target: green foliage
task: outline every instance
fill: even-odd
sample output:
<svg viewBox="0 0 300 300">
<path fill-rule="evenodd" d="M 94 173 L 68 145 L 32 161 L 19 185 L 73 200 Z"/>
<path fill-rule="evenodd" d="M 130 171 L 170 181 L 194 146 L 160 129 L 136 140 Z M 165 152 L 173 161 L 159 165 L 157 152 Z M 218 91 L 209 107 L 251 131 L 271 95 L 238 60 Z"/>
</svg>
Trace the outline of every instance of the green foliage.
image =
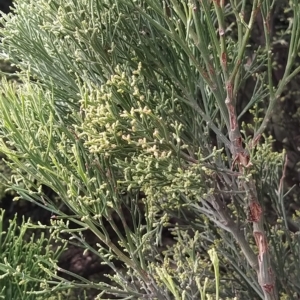
<svg viewBox="0 0 300 300">
<path fill-rule="evenodd" d="M 51 226 L 52 237 L 63 240 L 62 233 L 70 233 L 68 241 L 97 255 L 115 273 L 106 275 L 111 282 L 91 282 L 75 274 L 73 283 L 64 282 L 49 265 L 48 275 L 58 280 L 52 283 L 56 289 L 67 290 L 73 287 L 99 290 L 98 300 L 105 294 L 125 299 L 196 299 L 223 299 L 236 297 L 240 299 L 278 299 L 279 293 L 293 297 L 300 289 L 298 284 L 299 246 L 297 235 L 288 232 L 289 220 L 283 204 L 286 194 L 279 176 L 283 163 L 282 154 L 272 152 L 270 137 L 259 141 L 275 105 L 285 86 L 300 70 L 293 65 L 300 43 L 300 10 L 298 1 L 291 1 L 294 18 L 293 27 L 288 29 L 291 39 L 290 53 L 283 78 L 276 87 L 272 81 L 272 45 L 268 31 L 268 18 L 276 1 L 232 1 L 225 7 L 222 1 L 175 1 L 142 0 L 132 1 L 88 0 L 74 1 L 17 0 L 15 15 L 2 16 L 2 55 L 20 68 L 21 85 L 2 81 L 0 106 L 1 150 L 7 158 L 7 163 L 16 173 L 10 180 L 10 186 L 23 198 L 44 206 L 58 218 Z M 255 50 L 251 59 L 246 52 L 259 8 L 261 14 L 265 44 Z M 261 118 L 255 116 L 253 126 L 244 126 L 244 145 L 238 122 L 251 107 L 258 109 L 264 101 L 269 103 Z M 176 240 L 165 253 L 160 250 L 163 226 L 170 226 L 171 216 L 177 219 Z M 235 105 L 240 102 L 239 94 L 247 80 L 254 80 L 254 92 L 239 115 Z M 42 193 L 42 185 L 50 187 L 73 214 L 68 216 L 56 202 Z M 275 222 L 261 218 L 261 212 L 268 210 L 264 196 L 270 197 L 270 207 L 275 213 Z M 83 235 L 84 230 L 91 230 L 100 242 L 94 248 L 86 242 Z M 270 281 L 273 264 L 277 282 Z M 207 251 L 211 256 L 214 272 L 207 261 Z M 69 229 L 69 221 L 77 225 L 76 229 Z M 262 241 L 269 240 L 269 248 Z M 221 274 L 221 265 L 226 271 Z M 251 137 L 246 136 L 250 128 Z"/>
<path fill-rule="evenodd" d="M 35 299 L 59 299 L 62 295 L 57 287 L 57 283 L 49 274 L 49 270 L 56 270 L 55 266 L 58 258 L 64 248 L 57 245 L 54 249 L 55 244 L 53 240 L 46 238 L 42 230 L 36 232 L 39 237 L 35 236 L 30 229 L 32 224 L 23 220 L 19 226 L 16 217 L 7 224 L 5 221 L 5 211 L 1 209 L 0 216 L 0 280 L 1 284 L 0 299 L 22 299 L 26 300 Z"/>
<path fill-rule="evenodd" d="M 4 77 L 4 75 L 7 80 L 12 80 L 16 81 L 18 77 L 14 74 L 16 70 L 16 69 L 12 67 L 9 63 L 3 60 L 0 60 L 0 78 Z M 0 172 L 6 177 L 10 177 L 12 173 L 12 170 L 9 168 L 7 166 L 3 160 L 3 155 L 0 155 Z M 1 200 L 6 194 L 6 187 L 4 183 L 0 181 L 0 202 L 1 204 Z"/>
</svg>

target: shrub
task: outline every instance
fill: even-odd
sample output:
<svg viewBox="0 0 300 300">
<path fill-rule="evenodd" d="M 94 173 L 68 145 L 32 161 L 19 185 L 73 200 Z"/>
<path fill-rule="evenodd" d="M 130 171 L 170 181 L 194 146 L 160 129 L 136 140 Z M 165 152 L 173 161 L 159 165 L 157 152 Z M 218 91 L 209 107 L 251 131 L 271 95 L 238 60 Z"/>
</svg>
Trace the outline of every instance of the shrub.
<svg viewBox="0 0 300 300">
<path fill-rule="evenodd" d="M 70 232 L 70 241 L 98 255 L 115 273 L 109 276 L 110 282 L 90 282 L 74 274 L 74 287 L 99 289 L 98 300 L 106 293 L 122 299 L 194 299 L 207 293 L 215 299 L 233 298 L 244 299 L 293 299 L 299 292 L 299 235 L 289 231 L 290 217 L 285 214 L 284 200 L 287 195 L 284 185 L 284 154 L 272 152 L 272 139 L 263 135 L 275 105 L 289 83 L 300 70 L 295 64 L 300 42 L 300 8 L 297 0 L 286 2 L 293 21 L 282 35 L 290 41 L 288 58 L 283 76 L 277 86 L 273 81 L 273 42 L 276 38 L 271 29 L 274 9 L 282 9 L 280 1 L 230 1 L 225 5 L 224 1 L 92 0 L 71 1 L 18 0 L 13 15 L 2 16 L 2 55 L 20 68 L 21 85 L 16 86 L 4 81 L 0 105 L 1 147 L 9 166 L 19 174 L 12 177 L 9 184 L 22 198 L 44 206 L 56 216 L 52 235 L 58 238 L 61 232 Z M 204 253 L 216 249 L 222 273 L 213 273 Z M 50 187 L 73 214 L 67 215 L 58 203 L 42 194 L 42 186 Z M 174 236 L 173 244 L 165 251 L 161 251 L 162 229 L 169 226 Z M 91 230 L 100 241 L 96 248 L 86 242 L 83 235 L 84 230 Z M 248 81 L 253 83 L 254 89 L 246 104 L 242 101 L 241 92 Z M 254 122 L 241 125 L 241 120 L 250 109 Z M 254 29 L 261 34 L 260 44 L 255 43 Z M 206 278 L 210 279 L 205 293 L 201 290 Z M 68 225 L 71 220 L 79 227 L 71 230 Z M 116 238 L 110 236 L 108 228 L 115 232 Z M 265 194 L 270 198 L 271 205 L 264 200 Z"/>
</svg>

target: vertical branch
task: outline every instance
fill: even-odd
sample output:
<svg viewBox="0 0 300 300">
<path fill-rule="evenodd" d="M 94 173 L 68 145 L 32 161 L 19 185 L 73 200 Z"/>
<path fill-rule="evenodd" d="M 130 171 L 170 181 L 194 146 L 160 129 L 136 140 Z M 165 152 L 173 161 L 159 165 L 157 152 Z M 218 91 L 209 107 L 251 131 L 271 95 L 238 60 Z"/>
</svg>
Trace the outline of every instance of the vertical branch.
<svg viewBox="0 0 300 300">
<path fill-rule="evenodd" d="M 256 245 L 258 249 L 258 281 L 263 291 L 265 299 L 278 299 L 278 294 L 276 290 L 275 283 L 275 278 L 270 258 L 266 233 L 265 234 L 263 211 L 257 197 L 257 193 L 255 184 L 254 180 L 251 178 L 242 182 L 247 195 L 249 214 L 249 221 L 253 223 L 253 235 L 255 239 Z"/>
<path fill-rule="evenodd" d="M 258 201 L 256 187 L 254 180 L 251 177 L 246 179 L 241 179 L 242 185 L 247 194 L 248 206 L 250 217 L 250 221 L 253 222 L 253 233 L 258 249 L 258 281 L 264 293 L 265 300 L 278 299 L 275 289 L 275 284 L 274 273 L 271 265 L 266 234 L 263 225 L 263 215 L 262 208 Z M 227 88 L 229 97 L 226 100 L 230 117 L 230 122 L 231 126 L 229 136 L 232 143 L 231 150 L 234 160 L 239 166 L 240 172 L 247 173 L 247 168 L 251 166 L 249 155 L 247 151 L 243 147 L 241 134 L 239 130 L 235 108 L 230 100 L 231 88 Z"/>
<path fill-rule="evenodd" d="M 244 148 L 237 118 L 234 88 L 235 77 L 238 74 L 241 62 L 244 55 L 245 48 L 248 43 L 249 36 L 257 14 L 261 4 L 260 1 L 253 1 L 252 11 L 249 24 L 244 24 L 247 29 L 242 41 L 242 46 L 237 56 L 236 62 L 230 76 L 227 75 L 226 54 L 225 50 L 223 50 L 220 58 L 226 84 L 226 96 L 225 103 L 228 110 L 230 126 L 229 131 L 229 138 L 231 142 L 231 151 L 233 158 L 233 166 L 236 162 L 240 171 L 244 175 L 248 174 L 247 169 L 251 166 L 249 154 Z M 267 238 L 263 225 L 264 224 L 262 208 L 258 201 L 256 187 L 254 180 L 248 177 L 247 179 L 241 178 L 241 187 L 246 191 L 250 220 L 253 224 L 253 234 L 258 250 L 258 267 L 257 271 L 258 281 L 263 291 L 265 300 L 274 300 L 278 299 L 278 295 L 275 289 L 275 284 L 274 273 L 271 265 L 269 252 Z M 220 1 L 214 1 L 215 7 L 217 13 L 219 25 L 221 49 L 224 44 L 224 39 L 222 28 L 221 6 Z M 231 230 L 232 233 L 237 240 L 240 238 L 235 231 Z M 254 263 L 250 266 L 254 267 Z"/>
<path fill-rule="evenodd" d="M 252 5 L 252 9 L 250 19 L 248 24 L 244 22 L 243 16 L 244 15 L 240 14 L 240 21 L 244 26 L 246 29 L 243 37 L 241 43 L 240 41 L 240 46 L 238 54 L 235 61 L 235 65 L 231 73 L 230 80 L 228 81 L 233 82 L 236 75 L 240 67 L 241 62 L 244 56 L 245 50 L 248 43 L 251 31 L 254 23 L 261 4 L 261 0 L 254 0 Z"/>
<path fill-rule="evenodd" d="M 219 57 L 220 55 L 220 64 L 222 68 L 223 73 L 225 82 L 229 81 L 228 80 L 228 76 L 227 57 L 228 57 L 226 45 L 225 31 L 224 14 L 223 10 L 224 8 L 224 1 L 214 1 L 214 6 L 216 11 L 218 22 L 219 27 L 218 29 L 219 33 L 220 45 L 220 52 Z"/>
</svg>

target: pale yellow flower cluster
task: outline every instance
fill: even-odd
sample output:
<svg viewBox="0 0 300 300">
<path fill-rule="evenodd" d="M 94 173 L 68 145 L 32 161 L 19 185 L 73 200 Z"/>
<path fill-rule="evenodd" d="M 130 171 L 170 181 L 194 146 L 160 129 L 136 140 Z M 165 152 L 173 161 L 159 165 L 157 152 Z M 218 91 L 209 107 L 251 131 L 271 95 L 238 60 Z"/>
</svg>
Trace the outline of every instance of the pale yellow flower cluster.
<svg viewBox="0 0 300 300">
<path fill-rule="evenodd" d="M 184 125 L 174 118 L 160 114 L 173 101 L 162 94 L 161 99 L 158 94 L 154 94 L 147 89 L 143 80 L 141 63 L 136 71 L 125 72 L 120 65 L 115 69 L 115 73 L 99 88 L 95 91 L 87 88 L 83 91 L 82 108 L 85 114 L 81 136 L 85 141 L 85 146 L 88 147 L 90 153 L 105 155 L 117 160 L 117 166 L 126 174 L 123 179 L 118 181 L 118 186 L 129 190 L 137 186 L 146 193 L 156 195 L 157 191 L 161 195 L 167 194 L 169 199 L 173 199 L 175 205 L 182 194 L 194 197 L 198 195 L 205 171 L 200 163 L 190 164 L 181 156 L 181 152 L 189 148 L 182 136 Z"/>
</svg>

